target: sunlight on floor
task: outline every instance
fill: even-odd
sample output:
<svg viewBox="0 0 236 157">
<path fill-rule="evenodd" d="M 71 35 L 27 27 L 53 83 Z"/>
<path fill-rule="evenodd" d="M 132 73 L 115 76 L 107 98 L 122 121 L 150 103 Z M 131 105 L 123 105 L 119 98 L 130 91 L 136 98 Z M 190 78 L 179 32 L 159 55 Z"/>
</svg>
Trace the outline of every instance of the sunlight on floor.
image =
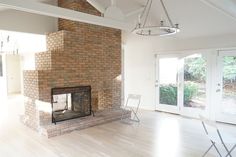
<svg viewBox="0 0 236 157">
<path fill-rule="evenodd" d="M 15 95 L 11 95 L 6 98 L 1 98 L 0 109 L 1 107 L 0 114 L 0 127 L 10 122 L 19 122 L 19 116 L 24 113 L 24 99 L 23 95 L 17 94 L 13 94 Z"/>
<path fill-rule="evenodd" d="M 1 108 L 0 113 L 0 126 L 5 123 L 6 123 L 6 119 L 10 118 L 9 117 L 9 109 L 7 105 L 7 100 L 5 99 L 1 99 L 0 108 Z"/>
<path fill-rule="evenodd" d="M 179 148 L 180 137 L 178 121 L 174 119 L 164 119 L 161 123 L 159 127 L 160 127 L 159 131 L 156 135 L 156 144 L 155 142 L 156 149 L 155 147 L 156 152 L 154 153 L 158 156 L 163 157 L 169 156 L 167 157 L 176 157 L 178 153 Z"/>
<path fill-rule="evenodd" d="M 210 145 L 210 141 L 206 138 L 202 127 L 200 121 L 193 119 L 184 118 L 180 116 L 165 113 L 149 111 L 140 111 L 140 115 L 141 123 L 138 125 L 125 124 L 118 121 L 101 125 L 78 131 L 75 131 L 69 134 L 49 139 L 41 136 L 34 131 L 23 125 L 19 122 L 19 115 L 23 113 L 23 103 L 24 97 L 20 95 L 11 96 L 6 102 L 0 104 L 1 109 L 0 112 L 0 155 L 11 157 L 20 156 L 29 157 L 33 156 L 38 157 L 42 156 L 47 157 L 76 157 L 80 154 L 79 156 L 88 157 L 92 156 L 97 157 L 103 156 L 122 157 L 196 157 L 201 156 Z M 235 126 L 218 124 L 222 127 L 234 135 L 236 135 Z M 207 157 L 213 157 L 217 155 L 215 151 L 211 151 Z M 236 151 L 232 153 L 235 155 Z"/>
</svg>

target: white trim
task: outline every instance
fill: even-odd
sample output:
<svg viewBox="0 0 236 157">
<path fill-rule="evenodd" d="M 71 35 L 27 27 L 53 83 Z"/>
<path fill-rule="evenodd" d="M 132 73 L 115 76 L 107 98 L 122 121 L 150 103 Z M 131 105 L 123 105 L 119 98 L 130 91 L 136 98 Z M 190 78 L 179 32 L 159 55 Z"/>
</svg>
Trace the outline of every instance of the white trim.
<svg viewBox="0 0 236 157">
<path fill-rule="evenodd" d="M 105 12 L 106 8 L 99 3 L 95 0 L 87 0 L 88 4 L 89 3 L 100 12 L 103 13 Z"/>
<path fill-rule="evenodd" d="M 199 51 L 232 51 L 236 50 L 236 47 L 230 47 L 226 48 L 218 48 L 202 49 L 192 49 L 194 50 L 190 49 L 176 50 L 161 51 L 157 51 L 156 53 L 153 53 L 160 56 L 165 55 L 173 55 L 186 54 L 199 53 Z"/>
<path fill-rule="evenodd" d="M 157 110 L 175 113 L 191 117 L 198 118 L 199 113 L 204 114 L 208 117 L 212 119 L 213 116 L 209 116 L 212 115 L 212 111 L 210 109 L 214 107 L 212 101 L 211 103 L 212 97 L 213 97 L 211 93 L 214 92 L 213 85 L 211 79 L 215 76 L 212 76 L 212 64 L 214 64 L 211 59 L 211 56 L 215 57 L 214 56 L 218 50 L 216 49 L 201 49 L 197 50 L 193 50 L 173 51 L 169 51 L 169 53 L 164 53 L 160 51 L 159 53 L 155 54 L 156 59 L 156 63 L 155 67 L 156 71 L 156 80 L 158 77 L 158 59 L 161 58 L 168 58 L 175 57 L 179 58 L 181 63 L 181 58 L 183 58 L 189 55 L 197 53 L 198 54 L 202 54 L 206 56 L 207 58 L 207 75 L 206 82 L 207 80 L 206 89 L 207 89 L 206 93 L 207 99 L 206 101 L 207 105 L 205 110 L 204 110 L 193 108 L 184 107 L 182 98 L 183 96 L 183 75 L 183 70 L 182 72 L 180 68 L 179 70 L 178 75 L 178 104 L 178 108 L 174 109 L 173 107 L 165 106 L 160 105 L 159 102 L 158 97 L 159 91 L 157 86 L 156 91 L 156 106 Z M 234 48 L 223 48 L 229 51 L 233 49 Z M 221 50 L 223 50 L 222 47 Z"/>
<path fill-rule="evenodd" d="M 216 107 L 215 108 L 215 120 L 218 121 L 228 123 L 236 124 L 236 116 L 235 114 L 231 114 L 223 112 L 222 111 L 221 104 L 222 100 L 223 84 L 223 59 L 221 59 L 225 56 L 236 56 L 236 50 L 227 50 L 225 51 L 219 51 L 219 55 L 217 55 L 217 69 L 215 71 L 216 84 L 220 84 L 220 87 L 216 85 L 215 92 L 215 99 L 216 97 L 215 103 Z M 216 90 L 220 90 L 220 92 L 216 92 Z"/>
<path fill-rule="evenodd" d="M 129 30 L 129 26 L 127 23 L 115 20 L 97 16 L 83 13 L 81 12 L 75 11 L 68 9 L 62 8 L 55 6 L 32 1 L 30 0 L 0 0 L 0 5 L 7 8 L 32 13 L 49 16 L 59 18 L 67 19 L 69 20 L 82 22 L 97 25 L 114 28 L 124 30 Z"/>
<path fill-rule="evenodd" d="M 180 114 L 180 113 L 177 106 L 167 105 L 163 106 L 165 105 L 158 105 L 158 108 L 156 108 L 156 111 L 167 112 L 169 113 Z"/>
<path fill-rule="evenodd" d="M 179 114 L 179 103 L 178 99 L 179 95 L 179 91 L 178 93 L 177 100 L 177 104 L 176 106 L 174 105 L 160 104 L 159 99 L 160 82 L 159 81 L 159 59 L 164 58 L 175 58 L 179 59 L 179 55 L 174 54 L 170 54 L 168 55 L 155 55 L 155 104 L 156 102 L 155 107 L 157 111 L 170 112 L 170 113 Z M 178 87 L 176 88 L 179 88 L 179 82 L 177 79 L 177 85 Z M 179 72 L 176 73 L 179 74 Z M 178 77 L 179 79 L 179 76 Z"/>
<path fill-rule="evenodd" d="M 110 0 L 111 2 L 111 6 L 116 6 L 116 0 Z"/>
<path fill-rule="evenodd" d="M 141 7 L 141 8 L 131 11 L 125 14 L 127 15 L 124 16 L 128 17 L 139 14 L 142 12 L 145 7 Z"/>
<path fill-rule="evenodd" d="M 121 49 L 121 81 L 122 79 L 121 84 L 121 106 L 124 106 L 125 104 L 125 93 L 126 95 L 125 90 L 125 62 L 124 58 L 125 46 L 126 45 L 122 44 Z"/>
</svg>

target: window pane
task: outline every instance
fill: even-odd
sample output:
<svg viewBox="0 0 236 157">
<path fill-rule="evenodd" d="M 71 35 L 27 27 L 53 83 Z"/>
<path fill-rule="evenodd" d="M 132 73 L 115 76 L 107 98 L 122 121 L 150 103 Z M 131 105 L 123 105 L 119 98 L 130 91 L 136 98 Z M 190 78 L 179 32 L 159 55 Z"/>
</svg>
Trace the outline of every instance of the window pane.
<svg viewBox="0 0 236 157">
<path fill-rule="evenodd" d="M 223 88 L 222 107 L 222 111 L 225 113 L 236 114 L 236 57 L 234 56 L 226 56 L 224 57 L 223 58 Z"/>
<path fill-rule="evenodd" d="M 206 59 L 200 54 L 194 54 L 184 59 L 184 107 L 191 107 L 205 109 L 206 101 Z"/>
<path fill-rule="evenodd" d="M 160 89 L 159 87 L 160 93 L 159 100 L 160 104 L 171 105 L 177 106 L 177 80 L 178 68 L 177 70 L 178 62 L 178 58 L 164 58 L 159 60 L 159 72 L 160 78 L 159 76 L 160 85 Z"/>
</svg>

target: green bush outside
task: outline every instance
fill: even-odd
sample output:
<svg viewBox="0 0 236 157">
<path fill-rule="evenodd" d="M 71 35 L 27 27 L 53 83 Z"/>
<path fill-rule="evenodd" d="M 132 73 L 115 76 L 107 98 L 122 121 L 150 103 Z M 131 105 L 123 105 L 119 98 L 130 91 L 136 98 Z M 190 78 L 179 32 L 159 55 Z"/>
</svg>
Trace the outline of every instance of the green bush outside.
<svg viewBox="0 0 236 157">
<path fill-rule="evenodd" d="M 174 85 L 161 85 L 160 88 L 160 104 L 177 105 L 177 87 Z M 184 85 L 184 104 L 188 104 L 195 95 L 196 97 L 198 90 L 198 85 L 196 83 L 190 82 L 186 82 Z"/>
<path fill-rule="evenodd" d="M 197 84 L 193 82 L 185 82 L 184 87 L 184 103 L 185 105 L 189 104 L 189 103 L 192 99 L 194 97 L 197 95 L 199 88 L 198 89 L 198 84 Z"/>
<path fill-rule="evenodd" d="M 176 105 L 177 105 L 177 87 L 174 85 L 161 85 L 160 88 L 160 104 Z"/>
</svg>

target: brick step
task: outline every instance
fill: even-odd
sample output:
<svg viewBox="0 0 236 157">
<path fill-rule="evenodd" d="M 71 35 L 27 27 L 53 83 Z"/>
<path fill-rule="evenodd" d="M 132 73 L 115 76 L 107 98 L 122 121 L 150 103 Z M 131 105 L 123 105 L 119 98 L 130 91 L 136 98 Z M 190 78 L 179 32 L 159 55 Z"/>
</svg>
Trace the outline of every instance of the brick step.
<svg viewBox="0 0 236 157">
<path fill-rule="evenodd" d="M 55 125 L 56 124 L 45 125 L 47 126 L 41 126 L 39 130 L 40 134 L 45 136 L 49 138 L 65 134 L 70 133 L 73 131 L 78 130 L 84 129 L 90 127 L 106 123 L 118 120 L 120 120 L 122 115 L 122 110 L 120 109 L 111 109 L 109 110 L 99 111 L 95 113 L 95 116 L 89 116 L 75 119 L 59 122 Z M 124 117 L 125 117 L 129 118 L 131 116 L 131 112 L 127 111 L 126 113 L 125 111 Z"/>
</svg>

